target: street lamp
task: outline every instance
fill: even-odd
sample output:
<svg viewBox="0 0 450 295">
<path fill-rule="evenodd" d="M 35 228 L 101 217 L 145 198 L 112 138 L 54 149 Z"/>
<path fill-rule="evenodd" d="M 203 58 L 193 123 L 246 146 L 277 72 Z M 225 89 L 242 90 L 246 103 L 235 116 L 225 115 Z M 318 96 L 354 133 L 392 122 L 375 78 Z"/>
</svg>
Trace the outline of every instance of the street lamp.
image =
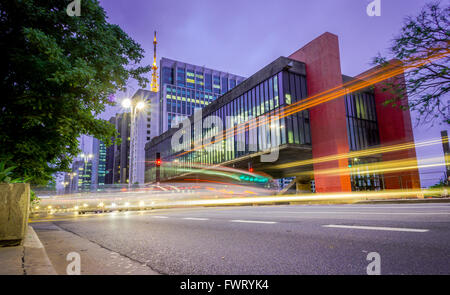
<svg viewBox="0 0 450 295">
<path fill-rule="evenodd" d="M 129 179 L 128 183 L 130 188 L 134 180 L 135 176 L 135 172 L 134 170 L 136 165 L 135 161 L 136 151 L 136 139 L 137 135 L 136 126 L 136 117 L 137 113 L 145 108 L 146 104 L 144 100 L 138 100 L 126 98 L 122 100 L 121 104 L 124 109 L 130 109 L 131 118 L 130 119 L 131 123 L 130 130 L 131 135 L 130 138 L 130 148 L 129 171 Z"/>
</svg>

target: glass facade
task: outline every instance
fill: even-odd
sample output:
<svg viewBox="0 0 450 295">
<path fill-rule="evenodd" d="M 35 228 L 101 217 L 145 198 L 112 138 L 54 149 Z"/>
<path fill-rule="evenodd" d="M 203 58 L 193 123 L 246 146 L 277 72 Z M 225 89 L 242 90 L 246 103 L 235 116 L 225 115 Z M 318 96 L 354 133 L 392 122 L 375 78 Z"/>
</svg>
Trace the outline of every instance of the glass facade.
<svg viewBox="0 0 450 295">
<path fill-rule="evenodd" d="M 349 145 L 350 151 L 356 151 L 366 149 L 380 144 L 379 134 L 374 94 L 370 91 L 358 92 L 346 94 L 345 99 L 346 115 Z M 378 157 L 366 157 L 362 158 L 357 158 L 349 159 L 349 167 L 352 168 L 351 179 L 352 191 L 371 190 L 379 190 L 383 188 L 383 176 L 375 173 L 369 174 L 365 171 L 369 169 L 364 165 L 380 161 Z"/>
<path fill-rule="evenodd" d="M 218 98 L 218 97 L 234 87 L 245 79 L 245 78 L 223 72 L 162 58 L 160 67 L 162 71 L 160 85 L 161 85 L 160 102 L 160 121 L 159 132 L 160 134 L 170 129 L 172 126 L 174 118 L 189 116 L 193 114 L 195 109 L 202 108 Z"/>
<path fill-rule="evenodd" d="M 354 151 L 364 149 L 376 145 L 380 143 L 374 95 L 369 92 L 362 92 L 360 93 L 355 93 L 347 94 L 345 98 L 347 121 L 347 125 L 349 137 L 349 144 L 350 150 Z"/>
<path fill-rule="evenodd" d="M 92 169 L 92 162 L 90 161 L 84 161 L 78 168 L 78 177 L 77 190 L 80 191 L 90 191 L 91 187 Z"/>
<path fill-rule="evenodd" d="M 106 170 L 106 146 L 101 140 L 99 143 L 98 163 L 98 182 L 97 182 L 99 186 L 103 186 L 105 184 Z"/>
<path fill-rule="evenodd" d="M 305 76 L 289 72 L 285 70 L 278 73 L 250 88 L 238 93 L 242 94 L 230 100 L 211 112 L 203 116 L 203 128 L 201 134 L 195 134 L 195 125 L 191 121 L 191 145 L 199 144 L 203 142 L 216 140 L 217 130 L 223 130 L 225 137 L 211 148 L 186 152 L 178 152 L 172 149 L 171 136 L 146 150 L 146 161 L 153 161 L 156 153 L 160 151 L 163 162 L 172 163 L 170 169 L 161 168 L 160 172 L 162 179 L 175 175 L 196 164 L 218 164 L 233 160 L 256 152 L 269 151 L 271 147 L 289 144 L 307 145 L 311 144 L 309 116 L 309 111 L 305 110 L 285 117 L 281 116 L 279 110 L 287 104 L 291 104 L 306 98 L 307 93 Z M 153 181 L 155 176 L 154 167 L 149 165 L 146 172 L 146 182 Z M 205 118 L 212 116 L 220 119 L 213 123 L 209 129 L 205 127 Z M 216 85 L 222 79 L 212 76 L 213 89 L 219 89 Z M 167 98 L 172 100 L 169 108 L 173 114 L 174 106 L 173 97 Z M 187 145 L 185 139 L 183 149 L 187 151 L 193 147 Z M 200 102 L 211 103 L 205 97 L 201 97 Z M 192 115 L 192 111 L 185 115 Z M 195 92 L 190 95 L 197 95 Z M 200 103 L 200 107 L 204 106 Z"/>
</svg>

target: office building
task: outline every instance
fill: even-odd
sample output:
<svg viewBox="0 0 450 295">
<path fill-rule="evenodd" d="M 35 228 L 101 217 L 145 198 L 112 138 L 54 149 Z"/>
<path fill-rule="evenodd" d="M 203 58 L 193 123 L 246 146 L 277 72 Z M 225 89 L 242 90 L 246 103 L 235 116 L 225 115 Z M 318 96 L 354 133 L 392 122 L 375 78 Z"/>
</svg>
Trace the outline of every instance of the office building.
<svg viewBox="0 0 450 295">
<path fill-rule="evenodd" d="M 106 145 L 101 141 L 93 137 L 93 145 L 92 152 L 93 150 L 92 169 L 92 178 L 91 182 L 92 186 L 92 189 L 101 189 L 105 185 L 106 169 Z"/>
<path fill-rule="evenodd" d="M 159 114 L 159 105 L 158 92 L 149 91 L 147 90 L 140 89 L 133 95 L 132 99 L 135 103 L 139 101 L 145 101 L 145 107 L 141 110 L 137 110 L 135 113 L 134 122 L 135 126 L 134 130 L 134 134 L 131 134 L 131 147 L 134 147 L 134 156 L 130 160 L 133 171 L 130 171 L 131 183 L 136 184 L 134 183 L 142 184 L 144 183 L 145 161 L 145 144 L 160 133 L 158 132 Z"/>
<path fill-rule="evenodd" d="M 162 57 L 160 61 L 160 97 L 159 106 L 160 110 L 159 127 L 159 133 L 158 135 L 170 129 L 173 121 L 177 116 L 185 117 L 193 114 L 195 109 L 202 108 L 214 101 L 221 95 L 232 89 L 242 82 L 246 78 L 232 74 L 204 67 Z"/>
</svg>

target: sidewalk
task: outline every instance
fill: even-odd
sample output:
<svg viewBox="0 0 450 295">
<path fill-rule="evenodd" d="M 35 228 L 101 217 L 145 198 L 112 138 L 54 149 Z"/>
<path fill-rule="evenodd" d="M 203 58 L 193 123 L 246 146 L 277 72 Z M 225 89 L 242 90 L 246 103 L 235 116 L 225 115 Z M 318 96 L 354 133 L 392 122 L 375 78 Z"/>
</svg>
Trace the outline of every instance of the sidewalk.
<svg viewBox="0 0 450 295">
<path fill-rule="evenodd" d="M 53 267 L 41 242 L 32 227 L 28 226 L 27 234 L 22 245 L 21 246 L 7 247 L 0 247 L 0 275 L 54 275 L 56 272 Z"/>
<path fill-rule="evenodd" d="M 159 274 L 150 268 L 145 261 L 138 261 L 130 257 L 126 256 L 107 248 L 103 245 L 87 239 L 54 224 L 50 222 L 41 222 L 32 224 L 48 252 L 49 258 L 52 263 L 57 274 L 65 276 L 68 263 L 66 259 L 68 253 L 73 252 L 80 254 L 80 275 L 155 275 Z"/>
</svg>

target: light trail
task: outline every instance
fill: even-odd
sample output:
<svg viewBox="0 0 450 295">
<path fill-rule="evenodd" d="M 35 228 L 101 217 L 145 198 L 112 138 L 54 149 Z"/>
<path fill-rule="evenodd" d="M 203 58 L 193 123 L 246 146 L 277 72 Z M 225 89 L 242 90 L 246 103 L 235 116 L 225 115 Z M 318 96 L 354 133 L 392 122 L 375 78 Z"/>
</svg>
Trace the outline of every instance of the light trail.
<svg viewBox="0 0 450 295">
<path fill-rule="evenodd" d="M 224 195 L 212 197 L 210 193 L 208 198 L 202 198 L 198 193 L 194 194 L 186 194 L 176 199 L 170 196 L 167 196 L 151 203 L 150 204 L 151 196 L 147 199 L 128 199 L 126 206 L 118 202 L 113 198 L 108 198 L 96 199 L 96 202 L 92 202 L 92 198 L 88 198 L 91 202 L 86 201 L 87 207 L 75 207 L 79 201 L 67 199 L 62 203 L 51 200 L 43 206 L 41 210 L 35 210 L 31 216 L 39 218 L 47 216 L 53 217 L 62 215 L 69 216 L 77 216 L 81 212 L 91 212 L 96 211 L 102 213 L 107 212 L 124 211 L 141 211 L 151 209 L 176 208 L 202 206 L 220 206 L 253 204 L 300 203 L 312 203 L 316 202 L 323 203 L 355 203 L 360 201 L 373 200 L 406 199 L 412 199 L 441 196 L 449 194 L 444 188 L 423 190 L 419 189 L 409 190 L 356 191 L 352 192 L 326 193 L 310 193 L 290 195 L 261 196 L 227 197 Z M 139 202 L 145 201 L 145 207 Z M 113 202 L 117 204 L 113 208 L 111 205 Z M 103 205 L 99 207 L 100 202 Z"/>
<path fill-rule="evenodd" d="M 353 80 L 302 100 L 286 106 L 280 109 L 273 110 L 263 116 L 263 120 L 258 120 L 259 117 L 250 119 L 246 122 L 236 125 L 236 129 L 230 128 L 224 131 L 223 134 L 215 136 L 215 140 L 211 141 L 206 144 L 196 146 L 194 140 L 194 148 L 178 154 L 175 158 L 177 158 L 191 152 L 204 149 L 207 146 L 221 141 L 228 138 L 262 125 L 266 125 L 271 120 L 276 121 L 281 118 L 283 118 L 295 113 L 305 110 L 348 94 L 368 87 L 377 83 L 402 74 L 406 70 L 419 67 L 441 58 L 448 56 L 450 52 L 449 48 L 443 53 L 434 54 L 425 59 L 418 59 L 403 63 L 400 67 L 398 64 L 392 64 L 363 74 L 354 78 Z"/>
<path fill-rule="evenodd" d="M 325 156 L 312 159 L 298 161 L 282 164 L 272 166 L 271 168 L 278 169 L 284 169 L 293 167 L 297 167 L 314 164 L 332 161 L 336 160 L 354 158 L 367 156 L 371 155 L 387 153 L 417 148 L 429 146 L 437 144 L 442 144 L 443 140 L 439 139 L 433 139 L 416 143 L 412 142 L 397 144 L 388 146 L 371 148 L 363 150 L 344 153 L 336 155 Z M 445 141 L 443 142 L 448 142 L 448 137 Z"/>
<path fill-rule="evenodd" d="M 437 167 L 446 165 L 442 157 L 435 157 L 431 158 L 421 159 L 419 164 L 415 158 L 378 162 L 366 163 L 355 165 L 350 166 L 352 167 L 344 168 L 316 169 L 312 171 L 308 171 L 299 173 L 299 175 L 346 175 L 350 174 L 355 175 L 362 175 L 397 172 L 403 171 L 414 170 L 424 168 Z M 443 157 L 448 161 L 450 158 L 450 156 Z"/>
</svg>

